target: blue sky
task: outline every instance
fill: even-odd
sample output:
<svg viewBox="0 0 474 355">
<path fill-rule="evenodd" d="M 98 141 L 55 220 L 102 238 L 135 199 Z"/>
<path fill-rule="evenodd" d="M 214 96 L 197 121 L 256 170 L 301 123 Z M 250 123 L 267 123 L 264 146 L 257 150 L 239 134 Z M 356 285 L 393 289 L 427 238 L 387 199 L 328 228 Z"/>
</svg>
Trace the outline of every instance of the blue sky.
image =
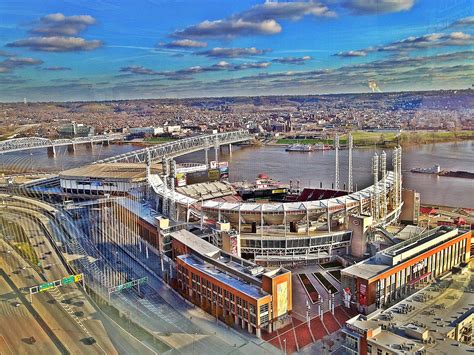
<svg viewBox="0 0 474 355">
<path fill-rule="evenodd" d="M 338 0 L 304 1 L 190 0 L 130 0 L 71 1 L 3 0 L 0 4 L 0 101 L 22 101 L 24 97 L 31 101 L 100 100 L 140 98 L 252 95 L 341 93 L 370 91 L 368 82 L 375 82 L 382 92 L 412 90 L 469 88 L 474 82 L 474 3 L 470 0 Z"/>
</svg>

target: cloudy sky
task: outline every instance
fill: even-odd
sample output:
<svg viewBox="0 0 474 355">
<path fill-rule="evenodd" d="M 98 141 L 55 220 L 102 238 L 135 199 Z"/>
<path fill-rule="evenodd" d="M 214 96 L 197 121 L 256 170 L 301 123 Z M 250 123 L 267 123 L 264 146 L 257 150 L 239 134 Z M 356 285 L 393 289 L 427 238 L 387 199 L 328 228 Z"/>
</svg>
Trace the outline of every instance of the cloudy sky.
<svg viewBox="0 0 474 355">
<path fill-rule="evenodd" d="M 330 0 L 308 1 L 186 0 L 47 0 L 2 0 L 0 4 L 0 101 L 22 101 L 25 97 L 30 101 L 99 100 L 141 98 L 252 95 L 340 93 L 370 91 L 368 82 L 376 82 L 382 92 L 411 90 L 467 88 L 474 84 L 474 2 L 470 0 Z"/>
</svg>

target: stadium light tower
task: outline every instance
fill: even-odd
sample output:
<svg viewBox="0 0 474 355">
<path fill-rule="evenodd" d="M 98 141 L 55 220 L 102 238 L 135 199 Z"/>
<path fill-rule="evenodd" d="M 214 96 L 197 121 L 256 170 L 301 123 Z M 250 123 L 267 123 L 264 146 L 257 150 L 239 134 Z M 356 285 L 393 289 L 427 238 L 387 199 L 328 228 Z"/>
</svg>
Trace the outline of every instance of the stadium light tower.
<svg viewBox="0 0 474 355">
<path fill-rule="evenodd" d="M 397 169 L 398 175 L 396 179 L 397 184 L 398 188 L 398 204 L 399 206 L 402 202 L 402 148 L 400 145 L 398 148 L 398 154 L 397 165 L 398 163 Z"/>
<path fill-rule="evenodd" d="M 350 132 L 348 135 L 348 150 L 349 148 L 348 157 L 348 191 L 349 193 L 353 192 L 353 174 L 352 169 L 353 171 L 352 164 L 352 156 L 353 142 L 353 138 Z"/>
<path fill-rule="evenodd" d="M 340 181 L 339 174 L 339 136 L 337 133 L 334 140 L 335 154 L 335 178 L 335 190 L 339 190 L 339 179 Z"/>
<path fill-rule="evenodd" d="M 378 186 L 379 162 L 378 155 L 375 153 L 372 159 L 372 163 L 373 185 L 373 203 L 374 207 L 373 211 L 372 216 L 374 220 L 378 220 L 380 215 L 380 204 L 378 190 Z"/>
<path fill-rule="evenodd" d="M 381 217 L 385 217 L 387 213 L 387 209 L 386 188 L 386 155 L 385 151 L 383 151 L 380 156 L 380 162 L 381 178 L 382 182 L 381 191 Z"/>
</svg>

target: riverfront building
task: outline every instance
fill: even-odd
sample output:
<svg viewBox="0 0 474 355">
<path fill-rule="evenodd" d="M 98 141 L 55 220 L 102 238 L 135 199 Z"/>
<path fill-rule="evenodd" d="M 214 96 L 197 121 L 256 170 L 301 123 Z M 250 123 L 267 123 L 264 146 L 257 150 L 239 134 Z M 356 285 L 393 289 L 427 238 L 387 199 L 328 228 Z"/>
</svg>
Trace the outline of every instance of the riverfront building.
<svg viewBox="0 0 474 355">
<path fill-rule="evenodd" d="M 374 256 L 342 270 L 341 275 L 343 287 L 346 291 L 346 296 L 351 298 L 352 303 L 356 305 L 359 312 L 367 314 L 392 303 L 406 296 L 418 283 L 430 282 L 436 278 L 441 276 L 456 267 L 469 262 L 471 245 L 471 231 L 463 231 L 447 226 L 441 226 L 394 245 L 379 252 Z"/>
</svg>

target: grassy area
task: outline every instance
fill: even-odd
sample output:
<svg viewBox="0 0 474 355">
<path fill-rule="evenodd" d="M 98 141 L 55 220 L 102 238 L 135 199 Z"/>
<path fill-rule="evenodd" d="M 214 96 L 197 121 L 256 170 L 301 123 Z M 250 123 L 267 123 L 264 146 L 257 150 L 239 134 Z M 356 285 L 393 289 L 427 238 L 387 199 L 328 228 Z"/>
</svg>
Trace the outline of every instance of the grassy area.
<svg viewBox="0 0 474 355">
<path fill-rule="evenodd" d="M 169 142 L 177 140 L 175 139 L 177 138 L 167 137 L 151 137 L 149 138 L 145 138 L 144 141 L 149 143 L 153 143 L 153 144 Z"/>
<path fill-rule="evenodd" d="M 392 147 L 398 144 L 402 145 L 419 144 L 423 144 L 461 140 L 474 139 L 474 131 L 404 131 L 400 133 L 396 132 L 380 132 L 354 131 L 352 134 L 355 147 L 356 146 L 369 146 Z M 333 139 L 288 139 L 284 138 L 277 140 L 277 144 L 293 144 L 297 143 L 304 144 L 324 144 L 333 145 Z M 340 144 L 342 145 L 347 144 L 347 135 L 340 136 Z"/>
<path fill-rule="evenodd" d="M 34 249 L 33 248 L 29 243 L 25 242 L 13 242 L 12 244 L 17 251 L 24 259 L 29 261 L 32 265 L 38 265 L 39 261 L 39 260 Z"/>
<path fill-rule="evenodd" d="M 4 127 L 0 128 L 0 141 L 9 139 L 9 137 L 15 133 L 16 129 L 11 127 Z"/>
<path fill-rule="evenodd" d="M 38 257 L 34 249 L 30 243 L 28 238 L 23 228 L 18 224 L 10 221 L 0 216 L 0 235 L 7 240 L 10 244 L 24 259 L 29 261 L 33 265 L 37 265 L 39 261 Z"/>
</svg>

